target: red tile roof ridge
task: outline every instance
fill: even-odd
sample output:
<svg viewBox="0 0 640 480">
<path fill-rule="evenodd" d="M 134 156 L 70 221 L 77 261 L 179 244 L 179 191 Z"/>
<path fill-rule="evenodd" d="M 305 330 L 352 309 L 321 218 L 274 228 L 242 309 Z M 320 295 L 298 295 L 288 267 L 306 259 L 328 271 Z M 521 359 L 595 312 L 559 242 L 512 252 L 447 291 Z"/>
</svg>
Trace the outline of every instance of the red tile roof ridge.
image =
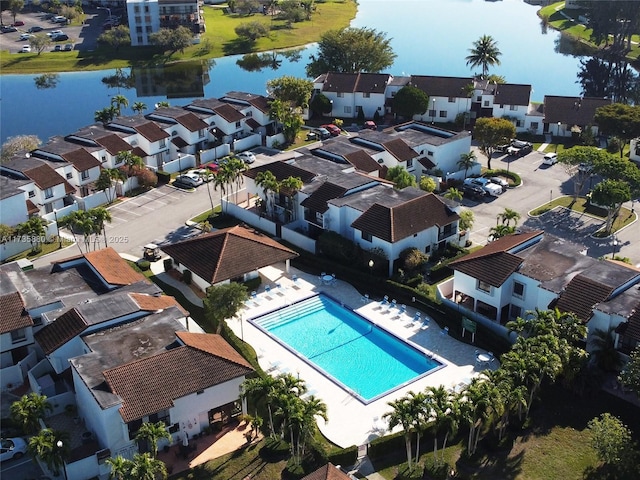
<svg viewBox="0 0 640 480">
<path fill-rule="evenodd" d="M 187 346 L 224 359 L 245 367 L 253 369 L 250 363 L 235 350 L 222 336 L 217 334 L 199 333 L 185 332 L 176 332 L 176 336 Z"/>
<path fill-rule="evenodd" d="M 451 262 L 449 265 L 460 263 L 477 258 L 485 257 L 501 253 L 508 253 L 509 250 L 545 232 L 541 230 L 533 230 L 535 231 L 517 233 L 505 236 L 487 244 L 483 247 L 462 257 Z"/>
</svg>

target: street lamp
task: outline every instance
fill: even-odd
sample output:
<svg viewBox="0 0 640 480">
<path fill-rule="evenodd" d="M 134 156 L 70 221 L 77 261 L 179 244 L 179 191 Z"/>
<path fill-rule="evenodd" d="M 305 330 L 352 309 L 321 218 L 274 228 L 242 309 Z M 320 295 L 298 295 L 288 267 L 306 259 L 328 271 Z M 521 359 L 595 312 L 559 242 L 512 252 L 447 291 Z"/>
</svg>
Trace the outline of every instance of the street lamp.
<svg viewBox="0 0 640 480">
<path fill-rule="evenodd" d="M 612 257 L 610 258 L 614 259 L 615 258 L 616 248 L 618 245 L 618 240 L 616 236 L 614 234 L 613 238 L 612 247 L 613 245 Z"/>
<path fill-rule="evenodd" d="M 434 124 L 436 112 L 435 107 L 435 99 L 432 99 L 432 122 L 430 123 Z"/>
<path fill-rule="evenodd" d="M 179 172 L 182 172 L 181 165 L 181 154 L 179 151 L 178 155 L 179 167 Z"/>
<path fill-rule="evenodd" d="M 371 258 L 368 263 L 369 269 L 370 269 L 370 273 L 371 277 L 373 275 L 372 273 L 374 265 L 374 262 Z"/>
<path fill-rule="evenodd" d="M 555 151 L 557 154 L 558 144 L 560 140 L 560 131 L 561 123 L 559 120 L 557 123 L 557 135 L 558 139 L 556 142 L 555 147 Z"/>
<path fill-rule="evenodd" d="M 59 248 L 60 250 L 62 246 L 62 242 L 60 234 L 60 228 L 58 223 L 57 210 L 58 209 L 53 209 L 54 216 L 56 224 L 57 234 L 57 235 L 59 242 Z"/>
<path fill-rule="evenodd" d="M 66 464 L 65 460 L 62 456 L 62 452 L 59 452 L 62 460 L 63 469 L 64 477 L 65 480 L 68 480 L 66 468 Z M 62 441 L 63 440 L 58 440 L 56 444 L 57 448 L 61 451 L 64 445 Z"/>
</svg>

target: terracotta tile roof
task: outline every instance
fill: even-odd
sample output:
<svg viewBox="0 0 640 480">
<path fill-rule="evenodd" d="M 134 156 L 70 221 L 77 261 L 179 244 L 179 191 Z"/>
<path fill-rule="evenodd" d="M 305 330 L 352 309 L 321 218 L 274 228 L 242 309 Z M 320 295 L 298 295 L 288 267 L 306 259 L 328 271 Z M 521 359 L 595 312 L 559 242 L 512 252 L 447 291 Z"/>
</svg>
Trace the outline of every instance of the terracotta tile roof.
<svg viewBox="0 0 640 480">
<path fill-rule="evenodd" d="M 322 90 L 328 92 L 351 92 L 355 91 L 358 75 L 354 73 L 341 73 L 329 72 L 324 79 Z"/>
<path fill-rule="evenodd" d="M 103 374 L 111 391 L 122 399 L 121 416 L 126 423 L 172 407 L 174 400 L 246 375 L 252 372 L 252 368 L 227 359 L 223 356 L 209 351 L 219 345 L 219 340 L 199 340 L 188 339 L 198 346 L 185 345 L 104 371 Z"/>
<path fill-rule="evenodd" d="M 319 468 L 315 471 L 304 477 L 300 480 L 351 480 L 350 476 L 340 470 L 332 464 L 329 463 Z"/>
<path fill-rule="evenodd" d="M 232 91 L 227 93 L 219 99 L 220 101 L 234 103 L 246 103 L 256 108 L 264 113 L 269 113 L 270 109 L 269 105 L 270 99 L 264 96 L 240 91 Z"/>
<path fill-rule="evenodd" d="M 544 99 L 544 123 L 554 124 L 560 122 L 565 125 L 573 126 L 574 125 L 583 126 L 596 124 L 594 120 L 595 112 L 597 108 L 611 104 L 612 100 L 603 98 L 551 96 L 547 95 Z"/>
<path fill-rule="evenodd" d="M 581 321 L 586 322 L 591 318 L 593 311 L 593 306 L 606 300 L 614 290 L 613 287 L 600 283 L 582 274 L 578 274 L 567 284 L 565 290 L 562 292 L 555 305 L 561 312 L 573 312 Z"/>
<path fill-rule="evenodd" d="M 401 139 L 396 139 L 385 142 L 383 145 L 387 151 L 400 161 L 405 161 L 409 160 L 418 156 L 419 154 L 408 145 Z"/>
<path fill-rule="evenodd" d="M 177 148 L 183 148 L 189 145 L 186 141 L 179 136 L 176 136 L 172 138 L 171 141 Z"/>
<path fill-rule="evenodd" d="M 381 172 L 381 165 L 363 150 L 356 150 L 356 151 L 343 155 L 346 160 L 358 170 L 367 173 L 376 172 L 374 171 Z"/>
<path fill-rule="evenodd" d="M 138 146 L 137 146 L 132 149 L 132 154 L 142 158 L 149 156 L 149 154 L 140 147 Z"/>
<path fill-rule="evenodd" d="M 412 75 L 409 84 L 423 91 L 431 97 L 455 97 L 466 98 L 465 89 L 467 85 L 474 83 L 472 77 L 450 77 L 430 76 Z"/>
<path fill-rule="evenodd" d="M 435 167 L 436 165 L 435 163 L 431 161 L 428 157 L 422 157 L 417 160 L 418 162 L 419 163 L 427 169 L 431 169 Z"/>
<path fill-rule="evenodd" d="M 186 113 L 176 118 L 176 120 L 188 130 L 191 132 L 198 132 L 196 131 L 207 129 L 209 125 L 192 112 L 186 112 Z"/>
<path fill-rule="evenodd" d="M 86 259 L 103 278 L 106 282 L 112 285 L 129 285 L 137 282 L 146 280 L 144 276 L 132 269 L 111 246 L 107 248 L 95 251 L 88 252 L 83 255 Z"/>
<path fill-rule="evenodd" d="M 27 210 L 28 214 L 31 214 L 39 212 L 39 208 L 30 200 L 28 199 L 26 200 Z"/>
<path fill-rule="evenodd" d="M 214 112 L 230 123 L 234 123 L 240 121 L 245 118 L 245 115 L 230 105 L 224 104 L 214 108 Z"/>
<path fill-rule="evenodd" d="M 123 151 L 130 151 L 134 148 L 119 136 L 116 134 L 112 134 L 103 137 L 97 138 L 95 141 L 106 149 L 108 153 L 114 156 Z"/>
<path fill-rule="evenodd" d="M 285 247 L 269 237 L 259 234 L 240 226 L 236 226 L 202 235 L 183 241 L 161 247 L 163 251 L 190 270 L 208 282 L 214 284 L 237 277 L 275 263 L 296 257 L 297 253 Z"/>
<path fill-rule="evenodd" d="M 101 166 L 101 162 L 99 161 L 92 155 L 84 149 L 80 147 L 80 149 L 67 153 L 61 155 L 64 159 L 72 164 L 76 170 L 80 172 L 84 171 Z"/>
<path fill-rule="evenodd" d="M 246 121 L 246 125 L 253 129 L 259 128 L 261 125 L 260 123 L 255 120 L 256 119 L 249 117 Z"/>
<path fill-rule="evenodd" d="M 531 85 L 515 84 L 498 84 L 494 98 L 494 104 L 507 105 L 521 105 L 528 106 L 530 101 L 530 96 L 532 88 Z"/>
<path fill-rule="evenodd" d="M 33 336 L 46 355 L 51 354 L 57 349 L 83 332 L 88 326 L 87 322 L 75 307 L 60 316 L 54 321 L 43 328 Z"/>
<path fill-rule="evenodd" d="M 25 310 L 23 300 L 19 292 L 14 292 L 0 296 L 0 334 L 3 334 L 26 327 L 33 326 L 33 320 Z"/>
<path fill-rule="evenodd" d="M 255 179 L 258 173 L 269 171 L 274 174 L 277 180 L 281 181 L 291 176 L 300 178 L 305 183 L 312 181 L 316 174 L 307 170 L 305 170 L 297 166 L 288 164 L 288 163 L 280 161 L 274 162 L 254 167 L 244 172 L 244 175 L 250 178 Z"/>
<path fill-rule="evenodd" d="M 251 104 L 253 106 L 259 110 L 264 113 L 270 113 L 270 100 L 266 97 L 259 95 L 251 97 L 249 101 Z"/>
<path fill-rule="evenodd" d="M 321 213 L 327 212 L 328 208 L 327 202 L 332 199 L 339 198 L 347 192 L 347 188 L 342 187 L 329 182 L 325 182 L 308 197 L 303 200 L 300 205 L 311 210 Z"/>
<path fill-rule="evenodd" d="M 332 92 L 340 92 L 351 93 L 355 92 L 370 93 L 384 93 L 387 85 L 391 78 L 391 75 L 378 73 L 341 73 L 329 72 L 324 79 L 323 91 Z"/>
<path fill-rule="evenodd" d="M 190 314 L 176 301 L 174 297 L 166 295 L 157 296 L 139 293 L 129 293 L 129 295 L 133 301 L 137 304 L 140 309 L 146 311 L 152 311 L 163 310 L 172 307 L 177 307 L 186 315 Z"/>
<path fill-rule="evenodd" d="M 534 231 L 506 236 L 488 244 L 484 247 L 461 258 L 450 263 L 450 267 L 453 269 L 496 287 L 500 287 L 520 266 L 523 262 L 522 258 L 508 251 L 530 240 L 543 233 L 539 231 Z"/>
<path fill-rule="evenodd" d="M 459 220 L 459 216 L 435 195 L 430 193 L 426 194 L 394 206 L 384 206 L 377 203 L 368 208 L 365 212 L 352 223 L 352 227 L 388 242 L 393 243 L 435 226 L 441 227 Z"/>
<path fill-rule="evenodd" d="M 635 308 L 633 314 L 628 318 L 627 322 L 621 323 L 616 330 L 616 333 L 619 333 L 629 338 L 640 342 L 640 303 Z"/>
<path fill-rule="evenodd" d="M 186 345 L 216 356 L 220 357 L 245 367 L 253 369 L 250 363 L 227 342 L 221 335 L 213 334 L 206 334 L 186 332 L 176 332 L 176 336 Z"/>
<path fill-rule="evenodd" d="M 58 185 L 67 183 L 65 179 L 47 164 L 44 163 L 36 167 L 24 171 L 24 174 L 34 181 L 38 187 L 42 190 L 53 187 Z"/>
<path fill-rule="evenodd" d="M 134 129 L 144 137 L 150 142 L 155 142 L 170 136 L 166 131 L 162 129 L 152 121 L 148 121 L 139 125 L 134 126 Z"/>
</svg>

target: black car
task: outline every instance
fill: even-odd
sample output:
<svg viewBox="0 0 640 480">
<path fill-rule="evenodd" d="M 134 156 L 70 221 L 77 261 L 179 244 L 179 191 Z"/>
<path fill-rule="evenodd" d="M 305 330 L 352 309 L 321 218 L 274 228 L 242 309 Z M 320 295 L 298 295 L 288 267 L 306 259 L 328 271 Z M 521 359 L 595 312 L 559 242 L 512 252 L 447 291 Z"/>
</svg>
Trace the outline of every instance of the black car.
<svg viewBox="0 0 640 480">
<path fill-rule="evenodd" d="M 6 33 L 17 32 L 17 28 L 12 26 L 4 26 L 0 29 L 1 33 Z"/>
<path fill-rule="evenodd" d="M 43 30 L 43 27 L 39 26 L 33 26 L 28 29 L 28 33 L 34 33 L 39 32 Z"/>
<path fill-rule="evenodd" d="M 478 199 L 483 198 L 486 194 L 485 190 L 481 187 L 475 185 L 467 184 L 462 186 L 462 191 L 463 195 L 471 198 Z"/>
<path fill-rule="evenodd" d="M 55 42 L 61 41 L 65 41 L 69 40 L 69 39 L 68 35 L 64 34 L 59 34 L 51 38 Z"/>
</svg>

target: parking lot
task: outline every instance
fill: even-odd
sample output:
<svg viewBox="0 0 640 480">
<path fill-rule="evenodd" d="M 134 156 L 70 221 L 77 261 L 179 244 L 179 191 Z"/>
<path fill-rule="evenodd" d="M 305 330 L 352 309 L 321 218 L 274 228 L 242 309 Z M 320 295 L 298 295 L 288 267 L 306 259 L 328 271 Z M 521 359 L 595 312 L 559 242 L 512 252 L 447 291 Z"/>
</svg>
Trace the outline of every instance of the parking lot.
<svg viewBox="0 0 640 480">
<path fill-rule="evenodd" d="M 16 17 L 16 22 L 23 22 L 24 25 L 15 26 L 18 31 L 0 34 L 0 49 L 12 53 L 19 53 L 23 46 L 29 44 L 29 40 L 20 40 L 21 34 L 28 33 L 29 28 L 37 26 L 42 27 L 42 31 L 36 34 L 46 34 L 60 29 L 70 38 L 58 42 L 54 42 L 43 52 L 53 52 L 56 45 L 72 44 L 74 50 L 95 50 L 98 36 L 102 33 L 102 24 L 107 15 L 106 11 L 94 10 L 85 10 L 85 21 L 83 25 L 67 25 L 59 23 L 54 23 L 50 20 L 45 18 L 45 12 L 19 13 Z M 10 25 L 13 21 L 13 15 L 5 11 L 3 15 L 4 25 Z"/>
</svg>

